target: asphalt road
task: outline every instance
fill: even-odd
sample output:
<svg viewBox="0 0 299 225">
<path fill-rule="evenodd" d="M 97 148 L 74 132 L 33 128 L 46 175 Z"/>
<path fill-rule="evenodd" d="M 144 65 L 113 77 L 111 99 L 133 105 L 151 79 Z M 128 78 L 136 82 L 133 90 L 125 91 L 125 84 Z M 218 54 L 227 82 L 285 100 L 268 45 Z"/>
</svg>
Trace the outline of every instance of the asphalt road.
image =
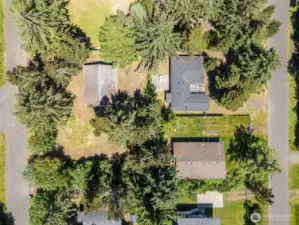
<svg viewBox="0 0 299 225">
<path fill-rule="evenodd" d="M 15 102 L 14 94 L 17 89 L 8 83 L 0 90 L 0 132 L 4 132 L 6 136 L 6 198 L 8 210 L 13 214 L 15 221 L 15 225 L 29 225 L 29 200 L 28 198 L 29 194 L 28 185 L 22 177 L 22 173 L 27 163 L 26 138 L 26 131 L 24 126 L 12 115 Z M 5 27 L 6 55 L 6 69 L 10 70 L 17 65 L 27 65 L 27 57 L 25 51 L 21 49 L 21 43 L 18 37 L 16 28 L 9 10 L 10 5 L 9 0 L 6 0 L 5 5 L 5 18 L 6 22 Z"/>
<path fill-rule="evenodd" d="M 280 30 L 275 36 L 270 39 L 268 43 L 269 47 L 274 47 L 281 56 L 282 66 L 277 71 L 273 73 L 272 78 L 269 83 L 268 104 L 268 135 L 270 147 L 276 149 L 281 163 L 282 173 L 272 178 L 269 183 L 270 187 L 273 188 L 273 193 L 275 196 L 273 205 L 269 206 L 269 225 L 289 225 L 290 223 L 289 205 L 288 182 L 288 158 L 289 154 L 288 137 L 288 75 L 287 71 L 288 51 L 288 9 L 289 1 L 285 0 L 268 0 L 269 4 L 277 6 L 273 17 L 282 23 Z"/>
</svg>

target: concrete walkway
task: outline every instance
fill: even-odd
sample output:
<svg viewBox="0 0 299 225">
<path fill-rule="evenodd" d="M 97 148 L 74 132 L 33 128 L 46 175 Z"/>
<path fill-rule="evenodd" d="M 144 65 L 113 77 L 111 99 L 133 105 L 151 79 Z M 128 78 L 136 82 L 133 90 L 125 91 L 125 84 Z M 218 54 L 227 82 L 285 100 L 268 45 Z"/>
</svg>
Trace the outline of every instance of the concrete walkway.
<svg viewBox="0 0 299 225">
<path fill-rule="evenodd" d="M 2 88 L 0 99 L 0 126 L 1 132 L 4 132 L 6 136 L 6 198 L 8 210 L 13 214 L 15 221 L 15 225 L 29 225 L 29 194 L 28 185 L 21 176 L 27 162 L 26 139 L 26 131 L 24 126 L 19 122 L 17 118 L 12 115 L 15 102 L 15 98 L 13 97 L 17 89 L 8 83 Z M 5 29 L 6 53 L 6 69 L 11 70 L 14 66 L 27 64 L 27 57 L 25 52 L 21 48 L 21 42 L 17 34 L 17 30 L 14 24 L 11 13 L 9 11 L 10 4 L 9 0 L 6 0 L 5 5 L 5 22 L 6 20 Z"/>
<path fill-rule="evenodd" d="M 299 152 L 289 152 L 289 163 L 294 164 L 299 164 Z"/>
<path fill-rule="evenodd" d="M 268 102 L 268 128 L 269 146 L 276 150 L 281 163 L 282 173 L 270 179 L 269 185 L 273 190 L 274 197 L 274 204 L 269 206 L 269 225 L 290 225 L 288 182 L 288 158 L 289 154 L 288 139 L 288 74 L 287 70 L 288 58 L 288 13 L 289 1 L 285 0 L 268 0 L 268 4 L 277 6 L 274 13 L 274 18 L 281 22 L 281 26 L 279 32 L 273 37 L 268 42 L 269 47 L 276 49 L 280 56 L 281 57 L 282 65 L 277 71 L 272 74 L 272 78 L 269 82 L 268 87 L 269 87 Z"/>
</svg>

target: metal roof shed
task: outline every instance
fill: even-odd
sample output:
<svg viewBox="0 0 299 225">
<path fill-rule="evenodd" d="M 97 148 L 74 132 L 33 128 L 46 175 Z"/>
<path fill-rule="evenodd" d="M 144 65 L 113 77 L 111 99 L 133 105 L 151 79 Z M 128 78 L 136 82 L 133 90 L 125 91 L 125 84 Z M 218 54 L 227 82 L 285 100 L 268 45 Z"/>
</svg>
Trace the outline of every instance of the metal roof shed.
<svg viewBox="0 0 299 225">
<path fill-rule="evenodd" d="M 115 93 L 118 88 L 118 69 L 111 66 L 111 65 L 99 63 L 88 64 L 84 65 L 83 70 L 83 83 L 84 102 L 89 105 L 96 105 L 100 103 L 104 96 L 109 98 L 111 94 Z"/>
</svg>

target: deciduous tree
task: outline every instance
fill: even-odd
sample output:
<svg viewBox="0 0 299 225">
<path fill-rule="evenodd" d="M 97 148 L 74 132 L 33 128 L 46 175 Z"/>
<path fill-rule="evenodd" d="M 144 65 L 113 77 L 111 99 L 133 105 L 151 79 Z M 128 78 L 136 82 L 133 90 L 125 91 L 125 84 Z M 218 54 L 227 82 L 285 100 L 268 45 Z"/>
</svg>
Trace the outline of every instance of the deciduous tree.
<svg viewBox="0 0 299 225">
<path fill-rule="evenodd" d="M 57 158 L 45 157 L 36 158 L 33 162 L 29 163 L 25 170 L 23 174 L 25 179 L 30 182 L 34 184 L 38 187 L 44 190 L 53 191 L 64 188 L 67 186 L 68 179 L 68 175 L 66 171 L 64 170 L 65 168 L 65 163 L 59 159 Z"/>
</svg>

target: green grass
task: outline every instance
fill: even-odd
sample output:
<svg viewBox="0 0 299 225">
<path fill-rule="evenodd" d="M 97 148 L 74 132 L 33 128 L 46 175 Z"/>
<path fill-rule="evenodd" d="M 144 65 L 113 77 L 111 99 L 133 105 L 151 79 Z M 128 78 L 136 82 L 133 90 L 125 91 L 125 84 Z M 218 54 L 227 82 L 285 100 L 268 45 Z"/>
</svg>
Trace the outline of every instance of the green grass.
<svg viewBox="0 0 299 225">
<path fill-rule="evenodd" d="M 298 225 L 299 223 L 299 199 L 296 199 L 290 202 L 290 207 L 291 221 L 290 225 Z"/>
<path fill-rule="evenodd" d="M 0 86 L 3 86 L 5 83 L 5 56 L 4 58 L 5 50 L 4 32 L 4 5 L 2 1 L 0 2 L 3 4 L 0 4 Z"/>
<path fill-rule="evenodd" d="M 213 211 L 213 217 L 216 218 L 220 218 L 221 221 L 221 225 L 244 225 L 244 216 L 246 212 L 244 207 L 243 206 L 245 200 L 239 200 L 235 201 L 225 201 L 224 203 L 224 207 L 222 208 L 214 208 Z M 261 205 L 262 211 L 262 218 L 263 218 L 263 216 L 263 215 L 267 215 L 267 206 L 265 205 Z M 259 223 L 256 224 L 258 225 L 265 225 L 269 222 L 265 219 L 260 220 L 262 221 Z M 254 200 L 251 201 L 254 202 Z"/>
<path fill-rule="evenodd" d="M 295 128 L 297 121 L 297 117 L 296 113 L 294 110 L 295 106 L 296 108 L 297 101 L 295 97 L 295 95 L 296 85 L 295 80 L 291 74 L 289 74 L 288 81 L 288 102 L 289 132 L 289 146 L 292 151 L 296 151 L 299 150 L 294 144 L 295 138 Z M 294 8 L 290 8 L 289 17 L 289 32 L 288 47 L 289 51 L 288 54 L 288 58 L 290 59 L 295 49 L 294 47 L 294 43 L 291 37 L 292 34 L 294 29 L 293 29 L 291 21 L 291 17 L 293 12 L 294 12 Z"/>
<path fill-rule="evenodd" d="M 104 22 L 107 16 L 111 15 L 112 7 L 112 1 L 102 0 L 90 0 L 86 1 L 78 0 L 70 0 L 68 7 L 71 21 L 78 26 L 91 38 L 91 42 L 95 47 L 99 47 L 98 35 L 100 27 Z"/>
<path fill-rule="evenodd" d="M 297 116 L 295 111 L 294 110 L 295 106 L 296 108 L 297 101 L 295 98 L 295 92 L 296 84 L 294 78 L 290 75 L 289 74 L 288 81 L 289 97 L 288 101 L 289 109 L 288 115 L 289 121 L 289 145 L 290 149 L 294 151 L 299 150 L 294 144 L 295 138 L 295 128 L 297 121 Z"/>
<path fill-rule="evenodd" d="M 249 116 L 208 116 L 206 117 L 194 115 L 188 116 L 178 116 L 176 123 L 169 127 L 167 133 L 168 137 L 176 138 L 177 137 L 184 138 L 207 137 L 229 137 L 233 135 L 235 130 L 237 126 L 243 125 L 245 126 L 249 126 Z"/>
<path fill-rule="evenodd" d="M 5 194 L 5 157 L 5 136 L 2 134 L 0 134 L 0 201 L 1 203 L 5 203 L 6 199 Z"/>
<path fill-rule="evenodd" d="M 289 168 L 289 188 L 292 189 L 298 189 L 299 187 L 299 165 L 290 165 Z"/>
</svg>

